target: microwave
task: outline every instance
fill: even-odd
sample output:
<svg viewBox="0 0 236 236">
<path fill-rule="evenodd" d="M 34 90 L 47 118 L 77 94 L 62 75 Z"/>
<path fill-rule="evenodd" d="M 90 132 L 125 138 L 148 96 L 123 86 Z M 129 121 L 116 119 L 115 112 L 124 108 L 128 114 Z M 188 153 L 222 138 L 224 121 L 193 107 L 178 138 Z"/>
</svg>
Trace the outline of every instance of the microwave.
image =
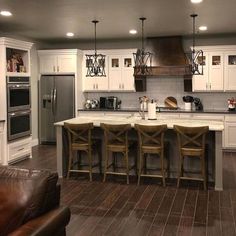
<svg viewBox="0 0 236 236">
<path fill-rule="evenodd" d="M 115 110 L 116 109 L 120 109 L 121 102 L 117 97 L 113 96 L 109 96 L 107 97 L 100 97 L 100 108 L 105 109 L 111 109 Z"/>
</svg>

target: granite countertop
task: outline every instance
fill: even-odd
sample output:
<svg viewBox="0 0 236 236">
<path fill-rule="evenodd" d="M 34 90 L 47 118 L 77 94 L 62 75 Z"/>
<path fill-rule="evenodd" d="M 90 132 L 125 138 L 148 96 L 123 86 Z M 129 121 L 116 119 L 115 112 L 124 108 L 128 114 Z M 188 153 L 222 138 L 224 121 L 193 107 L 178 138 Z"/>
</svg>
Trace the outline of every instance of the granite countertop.
<svg viewBox="0 0 236 236">
<path fill-rule="evenodd" d="M 153 120 L 142 120 L 141 117 L 130 116 L 126 116 L 116 117 L 114 120 L 114 116 L 110 115 L 103 116 L 91 116 L 87 115 L 87 116 L 73 118 L 68 120 L 55 123 L 56 126 L 63 126 L 65 121 L 66 122 L 76 124 L 91 122 L 95 125 L 93 126 L 99 127 L 101 123 L 118 124 L 130 123 L 133 128 L 134 124 L 137 124 L 154 125 L 167 124 L 168 129 L 173 129 L 174 124 L 178 125 L 194 127 L 195 126 L 209 126 L 209 130 L 214 131 L 223 131 L 224 129 L 224 125 L 223 121 L 201 120 L 195 119 L 191 119 L 191 123 L 190 124 L 189 119 L 179 118 L 177 119 L 169 118 Z"/>
<path fill-rule="evenodd" d="M 205 109 L 201 111 L 195 110 L 185 110 L 180 108 L 176 109 L 171 109 L 161 108 L 156 110 L 158 111 L 156 112 L 165 113 L 198 113 L 202 114 L 206 113 L 217 114 L 236 114 L 236 110 L 234 111 L 228 111 L 228 109 Z M 83 109 L 78 109 L 78 111 L 88 111 L 113 112 L 139 112 L 139 109 L 137 108 L 123 108 L 114 110 L 112 109 L 97 108 L 95 109 L 85 109 L 81 108 Z"/>
</svg>

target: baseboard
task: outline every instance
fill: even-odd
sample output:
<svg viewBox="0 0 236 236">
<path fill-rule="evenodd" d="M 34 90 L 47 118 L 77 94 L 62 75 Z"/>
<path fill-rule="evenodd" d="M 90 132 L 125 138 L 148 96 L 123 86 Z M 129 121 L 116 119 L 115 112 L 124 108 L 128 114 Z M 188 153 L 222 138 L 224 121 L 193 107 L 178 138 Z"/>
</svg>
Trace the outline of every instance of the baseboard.
<svg viewBox="0 0 236 236">
<path fill-rule="evenodd" d="M 32 139 L 31 144 L 32 147 L 35 146 L 39 145 L 39 139 Z"/>
</svg>

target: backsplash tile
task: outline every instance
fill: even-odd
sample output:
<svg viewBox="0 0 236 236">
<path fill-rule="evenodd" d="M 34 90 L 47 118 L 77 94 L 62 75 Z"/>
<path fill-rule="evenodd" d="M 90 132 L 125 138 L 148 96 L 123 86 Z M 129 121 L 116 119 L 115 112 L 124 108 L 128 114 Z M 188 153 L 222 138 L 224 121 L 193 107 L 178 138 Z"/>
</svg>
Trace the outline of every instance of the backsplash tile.
<svg viewBox="0 0 236 236">
<path fill-rule="evenodd" d="M 169 96 L 172 96 L 176 98 L 178 103 L 178 106 L 182 108 L 185 106 L 182 99 L 183 96 L 188 95 L 200 98 L 202 102 L 205 109 L 227 109 L 227 99 L 232 97 L 236 97 L 236 92 L 225 93 L 225 92 L 198 93 L 194 92 L 190 93 L 184 92 L 183 78 L 147 78 L 147 92 L 116 92 L 86 93 L 85 97 L 92 99 L 92 98 L 97 99 L 102 96 L 117 96 L 122 101 L 121 108 L 138 108 L 139 106 L 138 98 L 145 95 L 152 99 L 156 99 L 159 106 L 164 106 L 164 99 Z"/>
</svg>

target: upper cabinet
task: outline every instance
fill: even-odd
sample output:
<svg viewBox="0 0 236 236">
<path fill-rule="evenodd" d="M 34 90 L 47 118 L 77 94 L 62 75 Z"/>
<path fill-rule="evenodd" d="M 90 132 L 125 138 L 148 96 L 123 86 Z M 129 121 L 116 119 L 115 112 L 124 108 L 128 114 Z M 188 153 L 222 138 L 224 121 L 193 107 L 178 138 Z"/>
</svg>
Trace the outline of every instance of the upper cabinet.
<svg viewBox="0 0 236 236">
<path fill-rule="evenodd" d="M 193 91 L 205 91 L 209 92 L 214 91 L 223 91 L 224 89 L 224 56 L 223 52 L 209 49 L 203 49 L 203 60 L 198 59 L 199 66 L 203 66 L 203 75 L 194 75 L 193 78 Z"/>
<path fill-rule="evenodd" d="M 122 92 L 135 91 L 134 82 L 134 77 L 133 75 L 134 71 L 133 66 L 134 68 L 133 54 L 137 49 L 115 49 L 113 50 L 106 50 L 98 52 L 106 55 L 105 60 L 105 70 L 106 76 L 100 77 L 91 77 L 86 75 L 87 71 L 86 54 L 93 54 L 95 51 L 84 51 L 83 68 L 83 91 L 95 92 L 100 91 L 117 91 Z"/>
<path fill-rule="evenodd" d="M 235 51 L 229 51 L 225 53 L 225 57 L 224 64 L 225 62 L 224 73 L 224 79 L 225 77 L 224 83 L 225 91 L 236 91 L 236 48 L 235 46 Z"/>
<path fill-rule="evenodd" d="M 83 91 L 89 91 L 93 92 L 100 91 L 107 91 L 108 89 L 108 56 L 102 51 L 98 51 L 98 54 L 105 54 L 105 62 L 104 66 L 105 70 L 105 76 L 100 77 L 92 76 L 94 77 L 88 76 L 87 77 L 88 66 L 89 62 L 87 61 L 86 56 L 87 54 L 90 55 L 94 54 L 94 50 L 90 50 L 88 51 L 84 51 L 83 60 L 82 71 L 83 87 Z"/>
<path fill-rule="evenodd" d="M 72 49 L 65 49 L 61 50 L 40 50 L 38 51 L 39 57 L 40 73 L 43 74 L 55 74 L 76 73 L 77 69 L 77 65 L 76 54 L 77 54 L 76 50 Z"/>
<path fill-rule="evenodd" d="M 109 90 L 112 91 L 135 91 L 134 80 L 134 71 L 133 67 L 134 67 L 133 57 L 132 52 L 131 54 L 123 55 L 109 55 Z"/>
</svg>

